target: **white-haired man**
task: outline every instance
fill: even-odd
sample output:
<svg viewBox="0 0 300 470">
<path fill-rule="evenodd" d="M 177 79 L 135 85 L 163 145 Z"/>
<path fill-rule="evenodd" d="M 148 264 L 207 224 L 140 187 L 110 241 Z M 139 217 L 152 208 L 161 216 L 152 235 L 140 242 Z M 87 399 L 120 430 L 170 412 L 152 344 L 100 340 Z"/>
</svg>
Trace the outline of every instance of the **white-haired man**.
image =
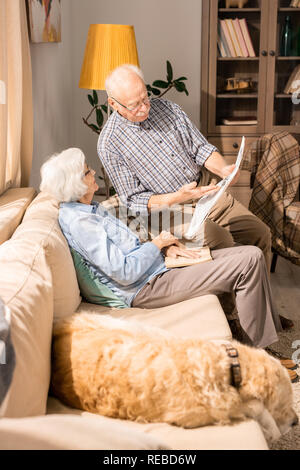
<svg viewBox="0 0 300 470">
<path fill-rule="evenodd" d="M 228 165 L 216 147 L 209 143 L 178 105 L 163 99 L 155 99 L 149 100 L 142 73 L 136 66 L 124 65 L 114 70 L 107 78 L 106 83 L 109 104 L 114 110 L 100 134 L 97 147 L 98 155 L 116 191 L 125 205 L 138 214 L 148 214 L 153 208 L 168 207 L 197 200 L 209 191 L 216 190 L 216 185 L 204 185 L 203 167 L 222 178 L 233 172 L 234 165 Z M 271 255 L 271 237 L 269 228 L 228 193 L 225 193 L 212 210 L 204 226 L 204 243 L 214 249 L 231 247 L 237 244 L 258 246 L 262 250 L 269 270 Z M 288 320 L 282 319 L 283 327 L 289 327 L 293 324 Z"/>
</svg>

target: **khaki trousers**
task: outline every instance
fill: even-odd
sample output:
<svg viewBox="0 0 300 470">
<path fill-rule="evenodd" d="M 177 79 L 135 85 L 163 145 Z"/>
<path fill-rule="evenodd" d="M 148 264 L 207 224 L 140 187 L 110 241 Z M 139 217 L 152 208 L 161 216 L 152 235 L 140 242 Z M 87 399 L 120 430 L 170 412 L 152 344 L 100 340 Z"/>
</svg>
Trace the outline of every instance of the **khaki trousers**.
<svg viewBox="0 0 300 470">
<path fill-rule="evenodd" d="M 235 245 L 251 245 L 259 247 L 262 251 L 264 255 L 268 271 L 270 273 L 271 259 L 271 233 L 269 227 L 229 194 L 225 192 L 216 203 L 202 227 L 201 232 L 192 240 L 186 240 L 185 234 L 189 226 L 195 207 L 195 203 L 191 204 L 187 204 L 177 205 L 165 210 L 156 218 L 151 213 L 151 220 L 149 230 L 149 238 L 152 239 L 159 234 L 161 230 L 170 230 L 173 234 L 179 238 L 181 242 L 188 246 L 208 246 L 212 249 L 217 249 L 231 247 Z"/>
<path fill-rule="evenodd" d="M 239 319 L 242 327 L 252 342 L 254 346 L 264 348 L 278 340 L 276 331 L 282 330 L 279 318 L 275 311 L 271 296 L 271 290 L 265 262 L 262 251 L 253 246 L 239 246 L 231 248 L 212 250 L 213 260 L 193 266 L 172 269 L 157 276 L 144 286 L 134 299 L 132 306 L 151 309 L 177 303 L 188 299 L 207 294 L 219 295 L 234 292 L 236 299 L 236 303 Z"/>
</svg>

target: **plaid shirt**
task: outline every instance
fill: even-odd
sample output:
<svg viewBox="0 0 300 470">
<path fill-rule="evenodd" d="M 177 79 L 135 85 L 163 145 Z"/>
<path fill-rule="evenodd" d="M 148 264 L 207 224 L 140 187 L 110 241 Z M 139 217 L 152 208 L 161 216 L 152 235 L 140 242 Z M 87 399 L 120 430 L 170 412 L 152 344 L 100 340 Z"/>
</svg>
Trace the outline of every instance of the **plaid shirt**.
<svg viewBox="0 0 300 470">
<path fill-rule="evenodd" d="M 113 185 L 121 200 L 131 211 L 144 213 L 148 212 L 147 205 L 151 196 L 155 194 L 164 194 L 174 192 L 185 184 L 198 180 L 201 169 L 207 159 L 217 148 L 210 144 L 193 124 L 177 104 L 161 99 L 152 99 L 148 118 L 142 122 L 131 122 L 116 112 L 112 114 L 100 134 L 97 147 L 98 155 Z"/>
</svg>

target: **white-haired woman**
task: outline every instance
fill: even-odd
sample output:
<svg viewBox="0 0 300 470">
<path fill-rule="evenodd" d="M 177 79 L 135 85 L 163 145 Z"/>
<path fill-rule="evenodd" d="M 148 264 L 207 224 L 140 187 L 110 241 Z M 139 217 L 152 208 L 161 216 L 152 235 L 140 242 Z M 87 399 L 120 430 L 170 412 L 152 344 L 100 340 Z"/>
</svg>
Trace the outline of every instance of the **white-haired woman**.
<svg viewBox="0 0 300 470">
<path fill-rule="evenodd" d="M 83 153 L 80 149 L 72 148 L 50 158 L 42 167 L 41 172 L 42 178 L 41 189 L 50 193 L 61 202 L 59 213 L 59 223 L 69 245 L 83 256 L 89 265 L 93 267 L 100 281 L 105 284 L 129 306 L 148 308 L 154 308 L 176 303 L 194 297 L 206 294 L 221 294 L 225 292 L 234 292 L 241 325 L 255 346 L 265 347 L 278 340 L 276 331 L 281 331 L 281 325 L 272 303 L 270 287 L 263 254 L 259 248 L 252 246 L 242 246 L 217 250 L 212 250 L 212 261 L 181 268 L 167 269 L 164 262 L 163 249 L 168 256 L 192 256 L 170 232 L 163 232 L 150 242 L 141 243 L 139 239 L 126 225 L 106 211 L 101 205 L 93 200 L 94 193 L 98 188 L 95 178 L 95 171 L 88 167 Z"/>
</svg>

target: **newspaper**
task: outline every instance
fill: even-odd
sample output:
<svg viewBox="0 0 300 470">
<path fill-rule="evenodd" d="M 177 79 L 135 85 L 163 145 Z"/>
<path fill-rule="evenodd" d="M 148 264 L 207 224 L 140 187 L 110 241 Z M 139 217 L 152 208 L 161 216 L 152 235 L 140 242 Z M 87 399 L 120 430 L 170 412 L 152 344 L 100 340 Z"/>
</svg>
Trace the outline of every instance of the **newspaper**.
<svg viewBox="0 0 300 470">
<path fill-rule="evenodd" d="M 201 226 L 209 214 L 214 205 L 225 191 L 235 176 L 240 166 L 243 157 L 245 145 L 245 137 L 243 137 L 235 165 L 235 167 L 231 174 L 222 180 L 216 185 L 220 187 L 218 191 L 210 193 L 200 198 L 196 205 L 194 213 L 189 227 L 185 235 L 185 239 L 193 239 L 197 233 L 199 233 Z"/>
</svg>

